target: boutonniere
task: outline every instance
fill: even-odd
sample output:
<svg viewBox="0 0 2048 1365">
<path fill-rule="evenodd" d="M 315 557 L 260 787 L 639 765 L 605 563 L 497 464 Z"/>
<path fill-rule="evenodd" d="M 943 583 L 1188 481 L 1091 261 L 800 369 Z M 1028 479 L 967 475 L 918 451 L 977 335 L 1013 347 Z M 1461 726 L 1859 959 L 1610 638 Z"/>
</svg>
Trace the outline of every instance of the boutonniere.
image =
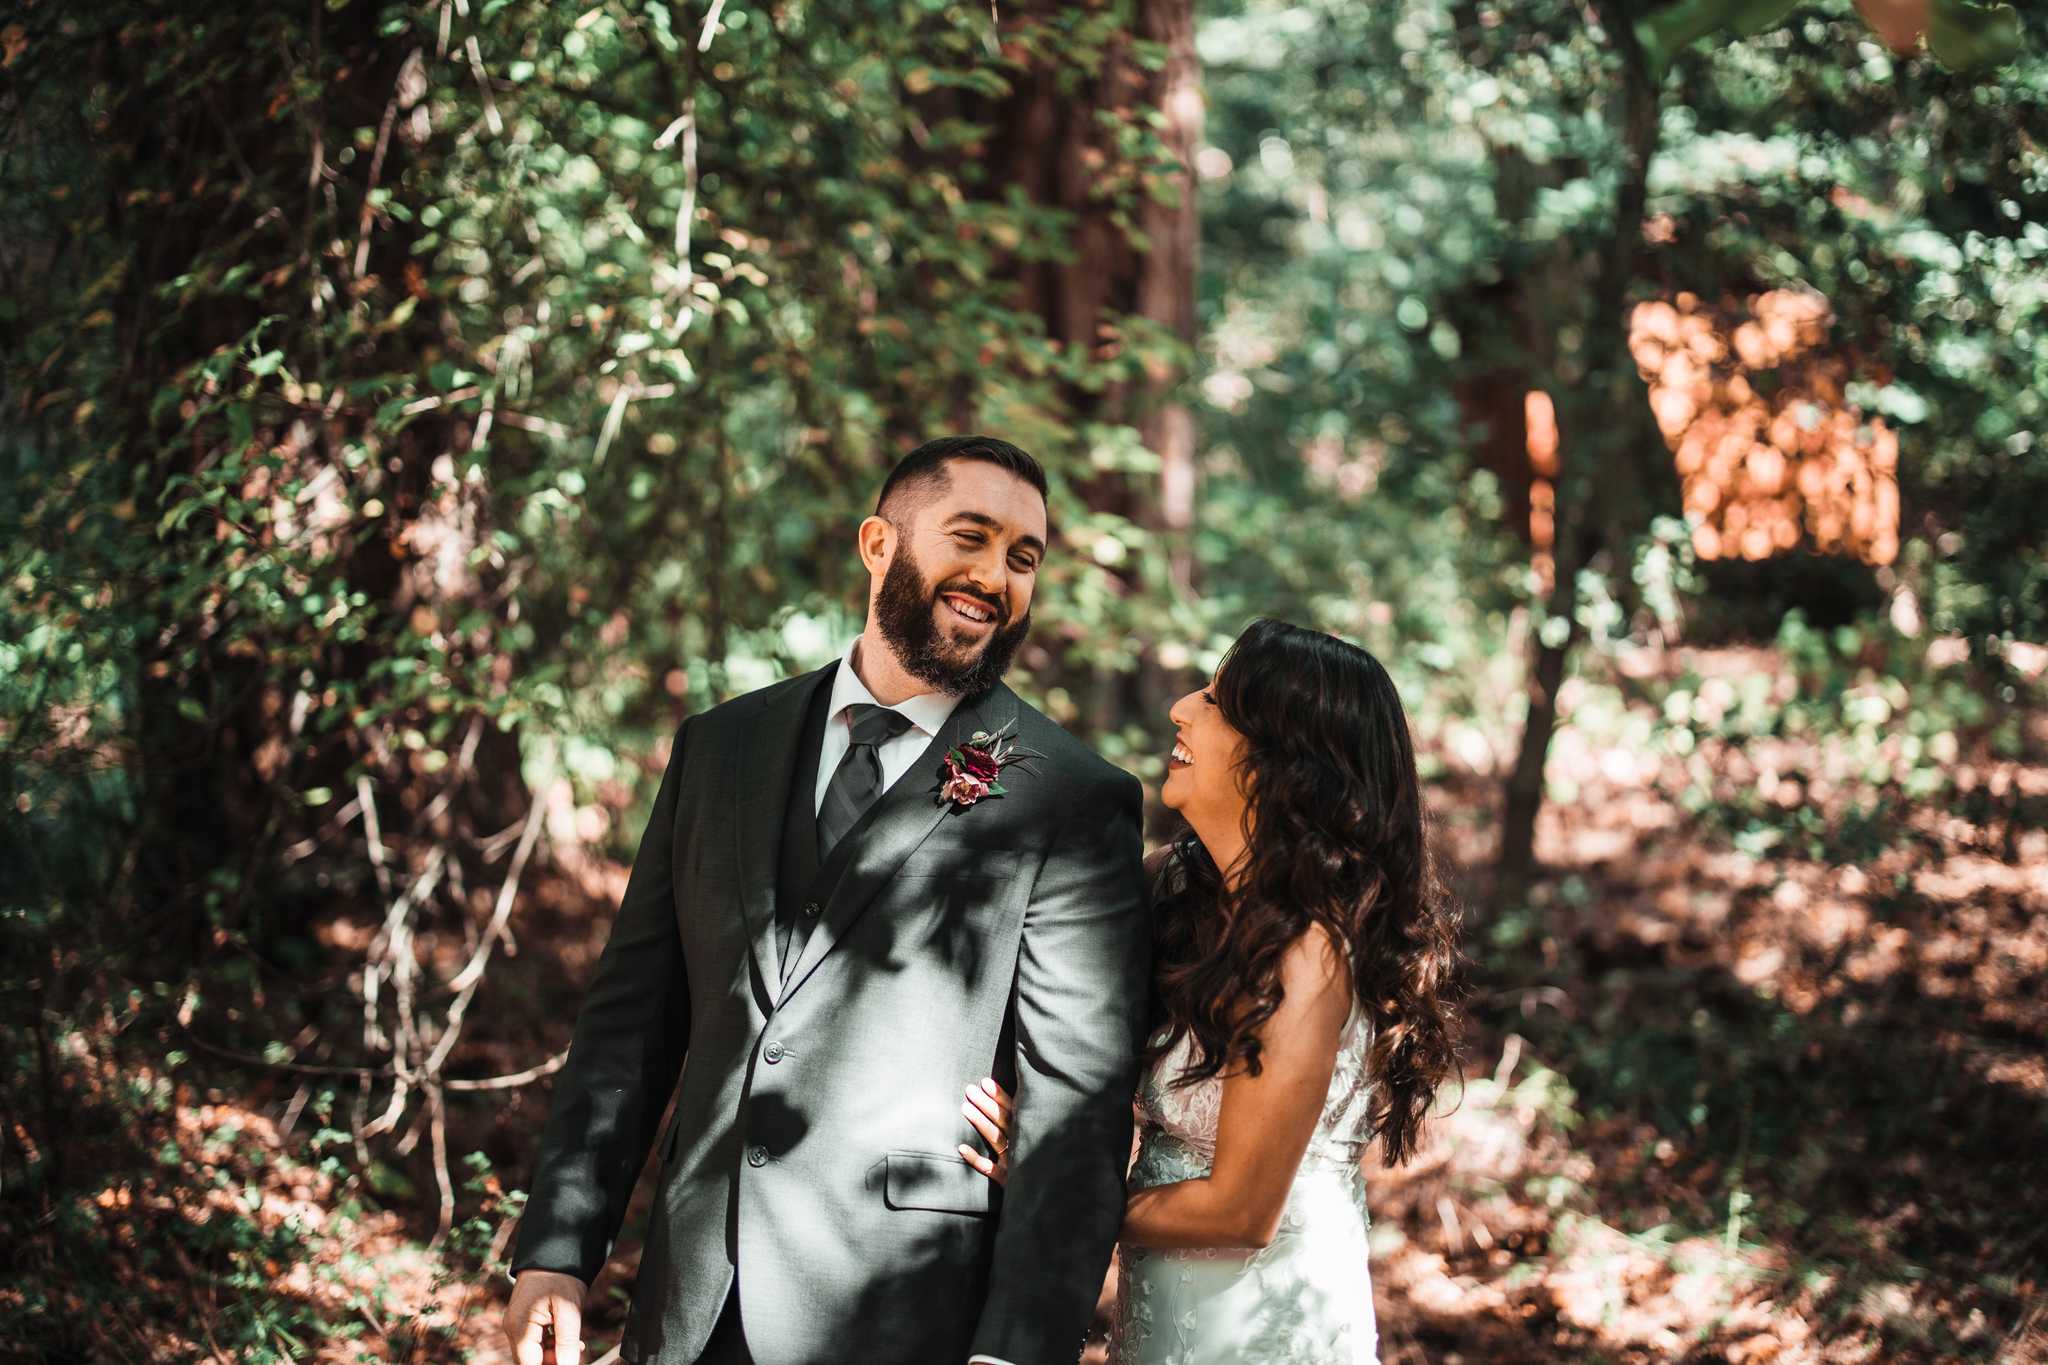
<svg viewBox="0 0 2048 1365">
<path fill-rule="evenodd" d="M 1030 761 L 1039 755 L 1017 746 L 1013 731 L 1014 720 L 993 733 L 977 731 L 965 742 L 948 750 L 940 769 L 939 801 L 964 809 L 987 797 L 1001 797 L 1007 793 L 999 777 L 1012 764 L 1020 764 L 1029 772 Z"/>
</svg>

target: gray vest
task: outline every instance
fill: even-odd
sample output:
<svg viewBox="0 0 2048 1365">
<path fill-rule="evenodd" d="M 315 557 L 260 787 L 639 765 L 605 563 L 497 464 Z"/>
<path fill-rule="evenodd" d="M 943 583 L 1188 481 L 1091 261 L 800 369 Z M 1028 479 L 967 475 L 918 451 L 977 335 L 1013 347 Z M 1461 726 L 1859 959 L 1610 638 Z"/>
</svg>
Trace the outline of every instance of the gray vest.
<svg viewBox="0 0 2048 1365">
<path fill-rule="evenodd" d="M 831 886 L 822 882 L 818 849 L 818 829 L 814 805 L 821 745 L 828 717 L 831 687 L 819 686 L 807 711 L 781 829 L 776 896 L 777 927 L 784 972 L 799 957 Z"/>
<path fill-rule="evenodd" d="M 829 683 L 818 687 L 806 715 L 781 828 L 776 895 L 777 928 L 785 978 L 800 955 L 845 866 L 882 803 L 879 799 L 844 835 L 829 860 L 821 863 L 818 852 L 819 832 L 815 806 L 821 747 L 829 717 L 831 690 Z M 902 780 L 915 781 L 916 773 L 906 773 Z"/>
</svg>

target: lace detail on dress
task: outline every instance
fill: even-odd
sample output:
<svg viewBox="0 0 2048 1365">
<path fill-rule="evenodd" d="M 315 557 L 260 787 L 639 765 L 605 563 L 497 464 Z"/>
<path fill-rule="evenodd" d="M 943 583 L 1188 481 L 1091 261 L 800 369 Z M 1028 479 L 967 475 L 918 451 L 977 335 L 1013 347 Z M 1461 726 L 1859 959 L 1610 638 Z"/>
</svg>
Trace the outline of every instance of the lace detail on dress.
<svg viewBox="0 0 2048 1365">
<path fill-rule="evenodd" d="M 1340 1038 L 1338 1055 L 1325 1104 L 1284 1207 L 1279 1231 L 1268 1247 L 1164 1251 L 1119 1247 L 1120 1288 L 1111 1344 L 1111 1365 L 1220 1365 L 1224 1362 L 1257 1361 L 1264 1365 L 1368 1365 L 1378 1359 L 1365 1238 L 1369 1225 L 1360 1160 L 1370 1135 L 1368 1061 L 1371 1029 L 1362 1007 L 1355 1003 Z M 1212 1170 L 1223 1085 L 1220 1077 L 1174 1087 L 1193 1050 L 1185 1038 L 1149 1069 L 1139 1085 L 1140 1148 L 1129 1184 L 1135 1190 L 1202 1177 Z"/>
<path fill-rule="evenodd" d="M 1367 1071 L 1372 1030 L 1362 1004 L 1355 1001 L 1339 1038 L 1338 1054 L 1322 1113 L 1303 1160 L 1357 1162 L 1370 1140 L 1370 1089 Z M 1186 1037 L 1149 1069 L 1141 1080 L 1138 1102 L 1142 1126 L 1170 1135 L 1206 1162 L 1213 1159 L 1224 1084 L 1219 1075 L 1182 1087 L 1171 1083 L 1186 1069 L 1193 1052 L 1192 1041 Z"/>
</svg>

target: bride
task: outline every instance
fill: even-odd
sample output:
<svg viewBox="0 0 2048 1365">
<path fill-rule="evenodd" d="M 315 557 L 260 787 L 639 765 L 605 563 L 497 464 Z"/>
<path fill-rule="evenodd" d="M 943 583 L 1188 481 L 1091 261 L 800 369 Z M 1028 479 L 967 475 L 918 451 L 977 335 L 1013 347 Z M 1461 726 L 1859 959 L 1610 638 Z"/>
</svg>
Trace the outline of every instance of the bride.
<svg viewBox="0 0 2048 1365">
<path fill-rule="evenodd" d="M 1154 859 L 1155 931 L 1154 1030 L 1137 1101 L 1141 1133 L 1118 1250 L 1120 1292 L 1109 1355 L 1112 1365 L 1364 1365 L 1377 1359 L 1361 1155 L 1375 1135 L 1388 1165 L 1412 1156 L 1422 1120 L 1455 1060 L 1451 990 L 1458 920 L 1433 871 L 1409 729 L 1392 680 L 1371 653 L 1323 633 L 1261 619 L 1232 644 L 1209 687 L 1179 700 L 1169 712 L 1177 734 L 1161 798 L 1189 827 Z M 962 1158 L 995 1181 L 1006 1181 L 1011 1099 L 991 1078 L 969 1087 L 963 1109 L 994 1155 L 961 1145 Z"/>
</svg>

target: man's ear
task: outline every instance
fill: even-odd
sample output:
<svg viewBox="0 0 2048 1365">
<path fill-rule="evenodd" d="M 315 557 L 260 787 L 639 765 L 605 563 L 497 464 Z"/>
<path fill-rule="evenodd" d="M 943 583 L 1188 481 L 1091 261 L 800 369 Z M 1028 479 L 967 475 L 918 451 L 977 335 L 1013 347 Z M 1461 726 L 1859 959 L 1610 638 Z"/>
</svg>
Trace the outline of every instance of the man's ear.
<svg viewBox="0 0 2048 1365">
<path fill-rule="evenodd" d="M 897 543 L 898 533 L 894 525 L 881 516 L 871 515 L 860 524 L 857 534 L 857 542 L 860 555 L 870 574 L 878 577 L 884 574 L 892 560 Z"/>
</svg>

